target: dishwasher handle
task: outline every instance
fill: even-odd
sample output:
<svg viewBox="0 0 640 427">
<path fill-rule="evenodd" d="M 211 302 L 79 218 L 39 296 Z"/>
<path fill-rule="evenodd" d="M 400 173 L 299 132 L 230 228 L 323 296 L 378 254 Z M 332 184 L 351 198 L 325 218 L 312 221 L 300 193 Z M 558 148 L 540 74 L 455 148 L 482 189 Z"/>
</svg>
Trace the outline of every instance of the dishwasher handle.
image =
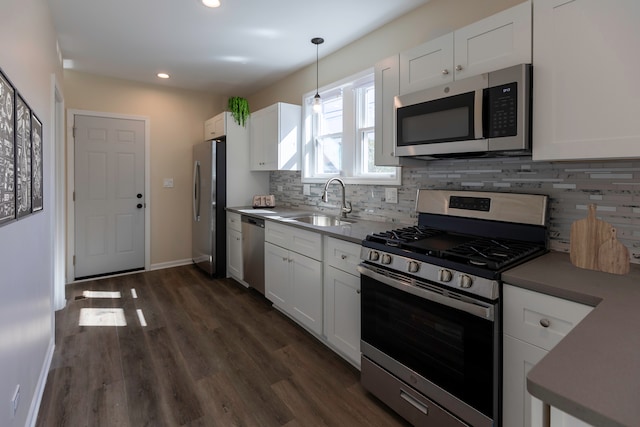
<svg viewBox="0 0 640 427">
<path fill-rule="evenodd" d="M 263 228 L 265 227 L 264 223 L 264 219 L 256 218 L 248 216 L 242 215 L 241 218 L 241 222 L 256 226 Z"/>
</svg>

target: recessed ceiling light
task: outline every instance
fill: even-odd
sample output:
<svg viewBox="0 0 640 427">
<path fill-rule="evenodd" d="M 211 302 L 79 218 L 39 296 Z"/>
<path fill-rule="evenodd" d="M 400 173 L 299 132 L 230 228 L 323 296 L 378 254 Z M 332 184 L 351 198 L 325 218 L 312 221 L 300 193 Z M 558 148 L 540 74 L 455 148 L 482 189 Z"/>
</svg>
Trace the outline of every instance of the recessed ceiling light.
<svg viewBox="0 0 640 427">
<path fill-rule="evenodd" d="M 202 3 L 206 6 L 211 8 L 215 8 L 220 6 L 220 1 L 218 0 L 202 0 Z"/>
<path fill-rule="evenodd" d="M 168 79 L 170 77 L 169 74 L 165 73 L 158 73 L 157 76 L 158 77 L 162 79 Z"/>
</svg>

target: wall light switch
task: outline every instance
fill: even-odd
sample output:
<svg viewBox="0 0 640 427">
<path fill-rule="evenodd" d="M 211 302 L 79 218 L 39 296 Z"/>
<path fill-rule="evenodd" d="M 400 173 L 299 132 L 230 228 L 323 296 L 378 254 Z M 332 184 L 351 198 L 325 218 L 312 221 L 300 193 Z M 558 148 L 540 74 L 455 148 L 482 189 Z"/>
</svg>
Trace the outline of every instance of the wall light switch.
<svg viewBox="0 0 640 427">
<path fill-rule="evenodd" d="M 304 184 L 303 187 L 303 195 L 310 195 L 310 184 Z"/>
<path fill-rule="evenodd" d="M 386 203 L 392 203 L 397 204 L 398 202 L 398 197 L 397 188 L 393 187 L 389 188 L 385 188 L 385 199 Z"/>
<path fill-rule="evenodd" d="M 174 187 L 174 183 L 173 178 L 164 178 L 163 183 L 163 187 L 168 188 L 172 188 Z"/>
</svg>

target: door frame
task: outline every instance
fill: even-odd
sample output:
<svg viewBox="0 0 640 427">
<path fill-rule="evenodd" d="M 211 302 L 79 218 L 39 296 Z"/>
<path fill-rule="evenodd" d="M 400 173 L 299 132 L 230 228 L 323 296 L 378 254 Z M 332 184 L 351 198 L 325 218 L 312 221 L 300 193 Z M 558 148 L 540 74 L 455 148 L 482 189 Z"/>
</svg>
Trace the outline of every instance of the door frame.
<svg viewBox="0 0 640 427">
<path fill-rule="evenodd" d="M 150 217 L 151 203 L 150 180 L 150 120 L 148 116 L 128 115 L 124 114 L 100 112 L 88 110 L 68 109 L 67 114 L 67 207 L 68 216 L 67 239 L 67 283 L 75 282 L 75 269 L 73 257 L 75 253 L 75 208 L 74 204 L 75 178 L 75 139 L 73 135 L 73 128 L 76 115 L 94 116 L 94 117 L 143 121 L 145 128 L 144 162 L 145 166 L 144 180 L 145 196 L 145 228 L 144 232 L 145 240 L 144 244 L 145 250 L 145 261 L 144 270 L 147 271 L 150 267 Z"/>
</svg>

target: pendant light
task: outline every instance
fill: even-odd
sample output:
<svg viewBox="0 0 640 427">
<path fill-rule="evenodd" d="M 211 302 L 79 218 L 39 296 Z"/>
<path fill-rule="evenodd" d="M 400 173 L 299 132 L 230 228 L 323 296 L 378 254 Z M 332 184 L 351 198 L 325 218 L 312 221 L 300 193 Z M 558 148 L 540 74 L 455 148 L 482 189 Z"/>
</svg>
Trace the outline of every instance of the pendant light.
<svg viewBox="0 0 640 427">
<path fill-rule="evenodd" d="M 215 8 L 220 6 L 220 1 L 218 0 L 202 0 L 202 3 L 206 6 L 211 8 Z"/>
<path fill-rule="evenodd" d="M 319 45 L 323 43 L 325 39 L 318 37 L 311 39 L 311 42 L 316 45 L 316 86 L 317 88 L 313 103 L 313 111 L 318 114 L 321 110 L 321 98 L 319 94 L 318 73 L 319 60 L 318 53 Z"/>
</svg>

